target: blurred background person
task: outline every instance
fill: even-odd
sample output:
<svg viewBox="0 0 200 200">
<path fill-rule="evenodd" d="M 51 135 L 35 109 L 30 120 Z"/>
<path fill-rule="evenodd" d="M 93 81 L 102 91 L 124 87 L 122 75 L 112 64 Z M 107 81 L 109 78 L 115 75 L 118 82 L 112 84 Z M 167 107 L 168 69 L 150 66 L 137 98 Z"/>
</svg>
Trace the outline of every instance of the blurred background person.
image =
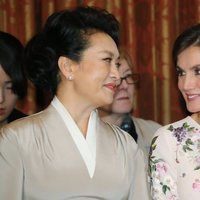
<svg viewBox="0 0 200 200">
<path fill-rule="evenodd" d="M 195 200 L 200 200 L 200 23 L 187 29 L 180 34 L 175 41 L 173 48 L 173 61 L 177 72 L 178 80 L 178 87 L 185 101 L 187 108 L 190 113 L 188 116 L 183 119 L 162 127 L 156 133 L 152 141 L 149 163 L 149 170 L 151 191 L 153 200 L 161 199 L 186 200 L 190 199 Z"/>
<path fill-rule="evenodd" d="M 136 91 L 138 87 L 139 79 L 139 73 L 134 73 L 133 69 L 134 69 L 133 63 L 130 56 L 124 48 L 120 48 L 120 62 L 119 71 L 121 79 L 117 89 L 115 93 L 113 102 L 109 106 L 105 106 L 99 109 L 100 117 L 106 122 L 117 125 L 122 129 L 130 134 L 134 138 L 138 145 L 143 151 L 146 159 L 146 163 L 147 165 L 149 151 L 153 135 L 156 131 L 161 125 L 151 120 L 147 120 L 139 118 L 134 116 L 134 108 L 133 108 Z"/>
<path fill-rule="evenodd" d="M 20 41 L 17 38 L 10 34 L 5 32 L 0 31 L 0 127 L 4 126 L 3 125 L 22 117 L 26 116 L 26 115 L 15 108 L 18 99 L 22 99 L 26 94 L 27 90 L 27 81 L 24 74 L 23 65 L 23 52 L 24 48 Z"/>
</svg>

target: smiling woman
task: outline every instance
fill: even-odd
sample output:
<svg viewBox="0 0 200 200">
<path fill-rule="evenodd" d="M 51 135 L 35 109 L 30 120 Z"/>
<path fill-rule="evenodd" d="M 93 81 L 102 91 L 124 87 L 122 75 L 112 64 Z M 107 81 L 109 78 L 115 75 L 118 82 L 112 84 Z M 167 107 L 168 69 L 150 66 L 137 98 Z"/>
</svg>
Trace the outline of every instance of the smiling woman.
<svg viewBox="0 0 200 200">
<path fill-rule="evenodd" d="M 116 127 L 101 121 L 96 108 L 111 103 L 113 99 L 115 88 L 119 81 L 118 62 L 119 53 L 117 48 L 119 40 L 119 24 L 115 17 L 104 10 L 91 7 L 79 7 L 73 10 L 66 10 L 55 13 L 49 17 L 41 33 L 31 39 L 25 49 L 25 60 L 26 72 L 30 80 L 36 84 L 49 88 L 54 97 L 51 103 L 45 110 L 8 125 L 1 129 L 0 144 L 0 199 L 5 200 L 10 199 L 14 200 L 29 199 L 45 200 L 66 199 L 96 199 L 119 200 L 125 199 L 136 200 L 140 199 L 144 200 L 148 199 L 147 186 L 143 155 L 132 138 Z"/>
<path fill-rule="evenodd" d="M 189 200 L 187 199 L 199 200 L 200 194 L 200 118 L 200 24 L 198 24 L 185 30 L 175 41 L 173 49 L 173 58 L 174 64 L 177 70 L 178 80 L 178 87 L 186 103 L 187 108 L 191 115 L 181 120 L 165 126 L 159 129 L 156 133 L 152 141 L 151 152 L 149 159 L 149 170 L 151 189 L 153 199 L 174 199 Z"/>
<path fill-rule="evenodd" d="M 73 74 L 74 80 L 70 84 L 66 84 L 67 87 L 75 83 L 76 87 L 70 88 L 71 92 L 71 98 L 78 98 L 80 102 L 79 106 L 82 102 L 87 101 L 86 103 L 91 103 L 91 109 L 96 108 L 103 105 L 111 103 L 113 100 L 113 96 L 117 83 L 119 79 L 119 75 L 117 67 L 118 67 L 118 62 L 119 54 L 116 43 L 114 41 L 108 34 L 98 32 L 94 33 L 88 38 L 89 46 L 83 53 L 81 60 L 79 63 L 74 62 L 69 65 L 70 69 Z M 63 62 L 65 63 L 67 58 L 63 57 Z M 72 95 L 75 93 L 76 97 Z M 68 107 L 69 111 L 71 106 Z M 84 84 L 77 84 L 82 83 Z"/>
</svg>

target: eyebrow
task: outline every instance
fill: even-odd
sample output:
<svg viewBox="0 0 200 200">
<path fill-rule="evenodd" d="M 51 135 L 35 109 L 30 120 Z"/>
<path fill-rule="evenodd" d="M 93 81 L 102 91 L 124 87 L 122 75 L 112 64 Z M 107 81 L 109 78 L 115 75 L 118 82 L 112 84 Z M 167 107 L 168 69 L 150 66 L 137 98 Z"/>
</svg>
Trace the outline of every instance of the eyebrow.
<svg viewBox="0 0 200 200">
<path fill-rule="evenodd" d="M 200 64 L 196 64 L 198 65 L 195 65 L 188 69 L 193 70 L 199 68 L 200 68 Z M 177 64 L 176 69 L 178 69 L 184 71 L 184 69 L 183 69 L 179 66 Z"/>
<path fill-rule="evenodd" d="M 114 53 L 108 50 L 103 50 L 101 51 L 100 52 L 100 53 L 104 53 L 108 54 L 112 57 L 114 57 Z M 119 56 L 116 58 L 119 59 L 121 57 Z"/>
<path fill-rule="evenodd" d="M 198 64 L 194 66 L 193 65 L 192 69 L 200 68 L 200 64 Z"/>
</svg>

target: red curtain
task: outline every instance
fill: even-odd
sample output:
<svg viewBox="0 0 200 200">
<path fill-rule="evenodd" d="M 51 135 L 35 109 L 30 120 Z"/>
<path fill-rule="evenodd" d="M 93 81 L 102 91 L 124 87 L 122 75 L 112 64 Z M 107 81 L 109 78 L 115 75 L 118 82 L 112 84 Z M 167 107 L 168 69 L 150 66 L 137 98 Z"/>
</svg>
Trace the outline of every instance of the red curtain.
<svg viewBox="0 0 200 200">
<path fill-rule="evenodd" d="M 177 88 L 176 77 L 174 68 L 172 64 L 171 54 L 173 42 L 178 34 L 186 28 L 199 22 L 200 16 L 200 0 L 172 0 L 81 0 L 0 0 L 0 30 L 6 31 L 11 33 L 20 39 L 24 44 L 36 33 L 40 30 L 48 16 L 55 11 L 67 8 L 72 8 L 81 5 L 97 6 L 106 9 L 117 17 L 121 24 L 121 39 L 122 43 L 129 51 L 135 64 L 134 69 L 140 73 L 141 80 L 137 94 L 137 98 L 134 103 L 135 111 L 135 115 L 142 117 L 142 118 L 155 120 L 162 124 L 166 124 L 183 118 L 187 113 L 183 101 Z M 30 85 L 28 95 L 26 101 L 19 102 L 18 107 L 25 112 L 29 114 L 38 111 L 38 106 L 36 102 L 36 95 L 34 86 Z"/>
</svg>

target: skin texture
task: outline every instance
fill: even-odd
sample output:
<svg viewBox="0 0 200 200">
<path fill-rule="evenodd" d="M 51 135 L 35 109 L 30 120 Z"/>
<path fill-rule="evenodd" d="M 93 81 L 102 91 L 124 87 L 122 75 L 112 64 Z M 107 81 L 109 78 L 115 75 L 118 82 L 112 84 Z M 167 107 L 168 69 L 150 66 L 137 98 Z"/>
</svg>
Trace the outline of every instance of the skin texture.
<svg viewBox="0 0 200 200">
<path fill-rule="evenodd" d="M 7 118 L 10 114 L 14 108 L 16 104 L 18 97 L 17 95 L 13 93 L 12 88 L 12 82 L 9 76 L 6 74 L 1 65 L 0 66 L 0 101 L 0 127 L 7 122 Z"/>
<path fill-rule="evenodd" d="M 124 79 L 121 84 L 118 87 L 116 92 L 114 96 L 114 100 L 113 100 L 112 104 L 111 104 L 100 109 L 100 114 L 102 117 L 102 119 L 111 123 L 115 124 L 119 126 L 120 125 L 125 114 L 131 112 L 133 108 L 133 101 L 135 97 L 135 85 L 133 84 L 127 84 L 127 83 Z M 120 77 L 124 77 L 130 74 L 132 74 L 132 71 L 126 59 L 125 58 L 121 58 L 120 60 L 120 64 L 119 71 Z"/>
<path fill-rule="evenodd" d="M 199 116 L 200 110 L 200 47 L 195 46 L 191 46 L 183 51 L 178 55 L 177 65 L 178 77 L 178 87 L 182 94 L 186 103 L 187 108 L 189 112 L 194 113 L 196 113 L 192 116 L 195 118 Z"/>
<path fill-rule="evenodd" d="M 119 81 L 119 74 L 118 69 L 119 63 L 119 53 L 116 45 L 110 36 L 104 33 L 98 32 L 89 36 L 89 41 L 90 45 L 83 53 L 81 61 L 77 63 L 65 57 L 60 57 L 58 62 L 61 73 L 60 75 L 61 81 L 58 87 L 57 95 L 60 100 L 70 113 L 77 123 L 82 132 L 86 132 L 87 123 L 88 123 L 89 116 L 92 110 L 104 105 L 109 104 L 113 101 L 113 97 L 116 90 L 116 86 Z M 73 80 L 68 79 L 69 76 L 73 76 Z"/>
</svg>

